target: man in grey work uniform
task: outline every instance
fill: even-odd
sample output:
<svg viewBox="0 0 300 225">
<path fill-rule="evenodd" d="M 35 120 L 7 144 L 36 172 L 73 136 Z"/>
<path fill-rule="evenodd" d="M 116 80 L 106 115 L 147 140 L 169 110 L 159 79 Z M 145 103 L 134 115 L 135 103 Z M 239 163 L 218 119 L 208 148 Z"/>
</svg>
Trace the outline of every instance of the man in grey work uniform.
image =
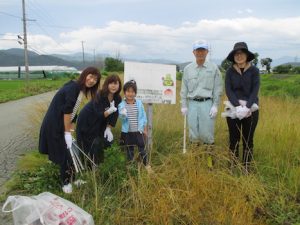
<svg viewBox="0 0 300 225">
<path fill-rule="evenodd" d="M 203 143 L 209 145 L 214 145 L 214 130 L 215 120 L 218 110 L 218 106 L 220 102 L 220 98 L 222 93 L 222 78 L 219 70 L 216 64 L 209 62 L 206 58 L 208 51 L 208 43 L 204 40 L 194 42 L 193 47 L 193 53 L 196 60 L 185 67 L 182 80 L 181 93 L 180 91 L 182 107 L 181 111 L 184 116 L 187 115 L 187 119 L 189 127 L 189 137 L 191 142 L 196 143 Z"/>
</svg>

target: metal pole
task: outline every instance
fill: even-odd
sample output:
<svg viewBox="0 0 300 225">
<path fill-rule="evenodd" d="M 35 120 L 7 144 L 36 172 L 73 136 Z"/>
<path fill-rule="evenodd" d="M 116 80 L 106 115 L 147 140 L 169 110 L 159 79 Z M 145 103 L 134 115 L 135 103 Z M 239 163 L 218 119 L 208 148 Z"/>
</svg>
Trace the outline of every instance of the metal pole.
<svg viewBox="0 0 300 225">
<path fill-rule="evenodd" d="M 93 50 L 94 56 L 94 66 L 96 66 L 95 51 L 95 49 Z"/>
<path fill-rule="evenodd" d="M 148 129 L 147 144 L 148 158 L 149 164 L 150 162 L 150 158 L 152 150 L 153 140 L 152 142 L 153 138 L 152 136 L 153 124 L 153 107 L 152 103 L 148 103 L 147 111 L 148 119 Z"/>
<path fill-rule="evenodd" d="M 184 115 L 184 130 L 183 145 L 183 153 L 186 153 L 186 117 L 188 116 Z"/>
<path fill-rule="evenodd" d="M 26 21 L 25 4 L 25 0 L 22 0 L 23 17 L 23 29 L 24 35 L 23 33 L 24 37 L 24 54 L 25 66 L 26 80 L 30 79 L 29 78 L 29 67 L 28 58 L 27 41 L 27 36 L 26 25 Z"/>
<path fill-rule="evenodd" d="M 85 65 L 85 61 L 84 50 L 84 41 L 81 41 L 82 45 L 82 55 L 83 61 L 83 65 Z"/>
</svg>

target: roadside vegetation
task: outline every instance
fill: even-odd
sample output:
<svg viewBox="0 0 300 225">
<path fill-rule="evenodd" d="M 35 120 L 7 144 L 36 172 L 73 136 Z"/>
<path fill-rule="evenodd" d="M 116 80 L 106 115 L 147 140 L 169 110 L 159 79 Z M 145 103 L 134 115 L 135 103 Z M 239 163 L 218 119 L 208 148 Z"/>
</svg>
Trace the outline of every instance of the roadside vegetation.
<svg viewBox="0 0 300 225">
<path fill-rule="evenodd" d="M 0 103 L 3 103 L 8 101 L 15 100 L 22 98 L 39 94 L 58 89 L 64 83 L 71 78 L 73 77 L 71 76 L 56 76 L 50 79 L 30 79 L 27 81 L 23 79 L 22 80 L 18 79 L 10 79 L 0 80 Z"/>
<path fill-rule="evenodd" d="M 216 126 L 216 146 L 214 152 L 215 165 L 212 169 L 207 167 L 207 153 L 204 148 L 188 145 L 187 154 L 182 154 L 183 130 L 183 118 L 180 113 L 180 106 L 179 102 L 175 105 L 154 105 L 153 126 L 153 147 L 150 159 L 155 174 L 148 174 L 144 168 L 139 163 L 127 164 L 124 150 L 117 145 L 120 132 L 120 126 L 119 121 L 114 131 L 115 143 L 112 148 L 105 150 L 105 162 L 96 170 L 84 172 L 81 177 L 89 183 L 75 189 L 72 195 L 63 194 L 59 185 L 58 168 L 47 160 L 45 156 L 34 151 L 23 157 L 19 162 L 19 168 L 12 178 L 6 185 L 7 189 L 1 200 L 5 200 L 8 195 L 34 195 L 45 191 L 49 191 L 70 200 L 93 215 L 96 224 L 187 224 L 214 225 L 300 225 L 300 130 L 298 126 L 300 122 L 300 99 L 297 93 L 300 76 L 282 77 L 275 75 L 262 75 L 262 84 L 260 102 L 260 117 L 254 141 L 255 170 L 250 175 L 246 175 L 241 166 L 234 169 L 230 169 L 227 143 L 228 133 L 225 119 L 220 116 L 224 105 L 220 106 Z M 46 108 L 39 106 L 29 106 L 31 111 L 29 119 L 36 125 L 32 133 L 36 135 Z M 177 86 L 179 95 L 180 85 L 180 80 Z M 275 89 L 270 89 L 270 85 L 276 85 Z"/>
</svg>

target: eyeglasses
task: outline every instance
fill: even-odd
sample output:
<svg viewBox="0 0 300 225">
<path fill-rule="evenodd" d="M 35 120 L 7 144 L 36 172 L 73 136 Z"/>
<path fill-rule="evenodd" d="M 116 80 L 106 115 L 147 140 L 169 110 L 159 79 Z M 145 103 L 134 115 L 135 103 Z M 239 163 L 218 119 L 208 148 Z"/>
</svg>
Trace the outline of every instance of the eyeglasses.
<svg viewBox="0 0 300 225">
<path fill-rule="evenodd" d="M 237 51 L 234 55 L 235 57 L 238 56 L 247 55 L 245 52 L 241 51 Z"/>
</svg>

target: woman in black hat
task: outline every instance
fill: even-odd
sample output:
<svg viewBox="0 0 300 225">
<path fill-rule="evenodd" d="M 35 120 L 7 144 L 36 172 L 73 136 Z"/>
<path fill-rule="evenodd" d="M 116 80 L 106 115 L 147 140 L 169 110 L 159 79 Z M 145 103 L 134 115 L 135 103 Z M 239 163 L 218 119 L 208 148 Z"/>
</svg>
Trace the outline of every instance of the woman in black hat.
<svg viewBox="0 0 300 225">
<path fill-rule="evenodd" d="M 243 164 L 245 167 L 246 172 L 249 172 L 249 165 L 253 158 L 253 138 L 259 115 L 258 108 L 253 105 L 258 106 L 258 93 L 260 84 L 259 69 L 250 63 L 255 57 L 253 53 L 249 51 L 246 42 L 239 42 L 235 43 L 234 47 L 227 57 L 228 60 L 232 62 L 232 66 L 227 70 L 225 80 L 225 86 L 226 94 L 230 102 L 235 108 L 237 117 L 227 117 L 227 123 L 229 130 L 229 135 L 230 149 L 237 160 L 239 156 L 239 142 L 242 135 L 243 149 Z"/>
</svg>

